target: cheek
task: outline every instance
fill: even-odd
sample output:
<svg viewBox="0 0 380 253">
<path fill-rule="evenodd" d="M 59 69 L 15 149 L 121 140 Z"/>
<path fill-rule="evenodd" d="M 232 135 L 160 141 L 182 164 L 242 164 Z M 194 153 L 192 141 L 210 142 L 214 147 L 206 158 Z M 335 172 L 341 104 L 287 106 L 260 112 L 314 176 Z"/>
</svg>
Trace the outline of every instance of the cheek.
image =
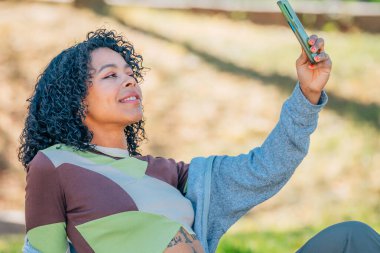
<svg viewBox="0 0 380 253">
<path fill-rule="evenodd" d="M 115 106 L 117 106 L 116 96 L 117 92 L 115 89 L 101 89 L 98 87 L 90 87 L 88 93 L 88 97 L 87 95 L 86 101 L 88 106 L 89 114 L 98 115 L 107 113 L 111 113 L 115 110 Z"/>
</svg>

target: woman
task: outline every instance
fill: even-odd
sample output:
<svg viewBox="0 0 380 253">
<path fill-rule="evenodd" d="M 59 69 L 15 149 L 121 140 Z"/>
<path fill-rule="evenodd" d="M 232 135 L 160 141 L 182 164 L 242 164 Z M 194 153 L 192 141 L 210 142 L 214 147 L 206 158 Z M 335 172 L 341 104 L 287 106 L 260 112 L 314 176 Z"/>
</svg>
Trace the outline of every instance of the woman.
<svg viewBox="0 0 380 253">
<path fill-rule="evenodd" d="M 324 51 L 324 40 L 314 35 L 310 39 L 311 50 L 317 53 L 315 66 L 309 65 L 306 55 L 303 51 L 296 64 L 299 81 L 292 95 L 284 104 L 279 122 L 262 146 L 236 157 L 224 156 L 196 157 L 189 164 L 159 157 L 144 156 L 139 153 L 139 143 L 145 138 L 142 103 L 142 94 L 139 83 L 142 79 L 142 57 L 136 54 L 132 45 L 114 32 L 101 29 L 88 34 L 86 40 L 67 49 L 54 58 L 39 78 L 30 102 L 29 111 L 21 138 L 19 157 L 27 171 L 26 202 L 26 237 L 25 252 L 65 252 L 70 248 L 78 252 L 185 252 L 215 252 L 219 239 L 241 216 L 279 191 L 287 181 L 307 153 L 310 135 L 317 126 L 318 114 L 327 101 L 327 97 L 323 90 L 329 78 L 332 64 L 330 58 Z M 345 247 L 347 236 L 353 227 L 371 234 L 376 233 L 360 223 L 344 223 L 331 228 L 312 239 L 300 252 L 311 252 L 316 249 L 313 243 L 319 243 L 330 230 L 343 241 L 332 245 Z M 338 252 L 325 249 L 322 252 Z"/>
</svg>

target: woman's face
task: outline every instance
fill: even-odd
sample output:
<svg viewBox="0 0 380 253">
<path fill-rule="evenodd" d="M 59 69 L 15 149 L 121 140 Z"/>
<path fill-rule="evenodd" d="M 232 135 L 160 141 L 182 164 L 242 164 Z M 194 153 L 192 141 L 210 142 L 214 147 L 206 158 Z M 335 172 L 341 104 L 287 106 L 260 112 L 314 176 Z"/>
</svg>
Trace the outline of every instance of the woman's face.
<svg viewBox="0 0 380 253">
<path fill-rule="evenodd" d="M 143 115 L 142 108 L 142 95 L 140 87 L 133 76 L 133 72 L 121 55 L 114 51 L 108 48 L 99 48 L 92 51 L 91 56 L 90 69 L 92 85 L 89 86 L 88 95 L 85 100 L 88 106 L 88 111 L 86 115 L 85 122 L 89 128 L 99 126 L 106 127 L 111 126 L 124 127 L 141 120 Z"/>
</svg>

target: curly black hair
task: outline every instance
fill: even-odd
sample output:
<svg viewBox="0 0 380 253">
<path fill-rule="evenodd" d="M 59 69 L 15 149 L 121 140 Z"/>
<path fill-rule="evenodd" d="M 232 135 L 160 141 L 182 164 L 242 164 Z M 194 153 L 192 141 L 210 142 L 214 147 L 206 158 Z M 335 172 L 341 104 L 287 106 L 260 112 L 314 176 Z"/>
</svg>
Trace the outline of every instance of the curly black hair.
<svg viewBox="0 0 380 253">
<path fill-rule="evenodd" d="M 93 50 L 102 47 L 107 47 L 119 53 L 133 70 L 134 76 L 140 84 L 143 80 L 143 73 L 146 68 L 142 66 L 143 57 L 135 52 L 133 45 L 113 30 L 100 29 L 88 33 L 84 41 L 64 50 L 51 61 L 43 72 L 37 79 L 34 91 L 31 97 L 27 99 L 29 103 L 25 125 L 20 137 L 20 145 L 18 151 L 18 158 L 25 168 L 37 152 L 55 144 L 63 144 L 71 146 L 76 150 L 85 151 L 93 150 L 95 146 L 91 142 L 93 134 L 83 122 L 87 111 L 87 107 L 84 101 L 88 93 L 88 88 L 91 84 L 90 77 L 90 55 Z M 138 122 L 125 127 L 124 131 L 128 146 L 128 150 L 131 155 L 140 155 L 138 148 L 141 141 L 146 139 L 144 127 L 144 118 Z"/>
</svg>

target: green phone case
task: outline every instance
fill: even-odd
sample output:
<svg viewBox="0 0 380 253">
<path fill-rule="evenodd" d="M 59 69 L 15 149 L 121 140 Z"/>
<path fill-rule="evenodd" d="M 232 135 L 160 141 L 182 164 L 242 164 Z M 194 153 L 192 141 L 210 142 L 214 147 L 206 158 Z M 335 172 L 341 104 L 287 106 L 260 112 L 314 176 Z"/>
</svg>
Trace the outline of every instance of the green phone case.
<svg viewBox="0 0 380 253">
<path fill-rule="evenodd" d="M 308 43 L 309 38 L 302 24 L 291 6 L 287 0 L 278 0 L 277 3 L 286 20 L 296 36 L 307 55 L 309 59 L 309 60 L 312 64 L 316 64 L 316 62 L 314 58 L 317 54 L 313 53 L 310 51 L 310 47 Z"/>
</svg>

